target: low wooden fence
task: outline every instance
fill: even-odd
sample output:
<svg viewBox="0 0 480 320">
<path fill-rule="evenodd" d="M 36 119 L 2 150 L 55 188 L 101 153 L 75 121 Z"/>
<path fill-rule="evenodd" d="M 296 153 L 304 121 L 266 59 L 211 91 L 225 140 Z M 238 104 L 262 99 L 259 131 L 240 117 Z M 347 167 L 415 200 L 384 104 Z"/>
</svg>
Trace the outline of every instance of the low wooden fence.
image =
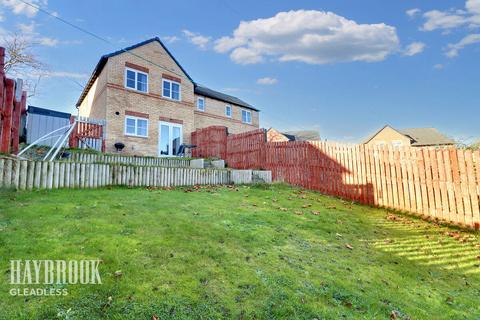
<svg viewBox="0 0 480 320">
<path fill-rule="evenodd" d="M 61 162 L 50 162 L 19 160 L 0 159 L 0 187 L 9 188 L 14 188 L 22 190 L 67 188 L 93 188 L 112 185 L 137 186 L 149 186 L 158 187 L 215 184 L 224 184 L 235 183 L 231 176 L 231 171 L 226 170 L 181 168 L 169 167 L 139 166 L 111 164 Z"/>
<path fill-rule="evenodd" d="M 225 159 L 229 167 L 240 169 L 250 168 L 271 170 L 274 181 L 281 181 L 345 199 L 371 205 L 405 211 L 479 229 L 480 225 L 480 152 L 453 148 L 387 148 L 314 141 L 308 142 L 266 142 L 260 129 L 249 133 L 227 136 L 227 155 Z"/>
<path fill-rule="evenodd" d="M 145 166 L 152 166 L 175 167 L 190 167 L 190 160 L 182 159 L 181 158 L 175 159 L 156 157 L 142 157 L 128 156 L 112 155 L 96 154 L 92 154 L 77 152 L 71 152 L 71 157 L 61 160 L 67 162 L 98 163 L 117 164 L 125 164 Z"/>
</svg>

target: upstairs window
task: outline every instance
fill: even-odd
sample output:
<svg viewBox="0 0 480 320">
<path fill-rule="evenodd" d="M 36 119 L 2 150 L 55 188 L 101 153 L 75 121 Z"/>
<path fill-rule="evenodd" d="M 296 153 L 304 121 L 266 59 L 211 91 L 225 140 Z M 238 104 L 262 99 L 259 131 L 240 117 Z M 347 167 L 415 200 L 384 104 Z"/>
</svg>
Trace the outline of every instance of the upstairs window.
<svg viewBox="0 0 480 320">
<path fill-rule="evenodd" d="M 246 110 L 242 110 L 242 122 L 247 124 L 251 124 L 252 122 L 251 115 L 251 111 Z"/>
<path fill-rule="evenodd" d="M 180 101 L 181 96 L 180 91 L 180 83 L 174 81 L 163 79 L 163 87 L 162 96 L 173 100 Z"/>
<path fill-rule="evenodd" d="M 148 135 L 148 119 L 140 118 L 131 116 L 127 116 L 125 119 L 125 134 L 127 135 L 141 137 L 147 137 Z"/>
<path fill-rule="evenodd" d="M 126 68 L 125 73 L 125 87 L 131 89 L 136 90 L 142 92 L 148 92 L 148 74 L 147 74 L 143 72 L 128 68 Z"/>
<path fill-rule="evenodd" d="M 197 100 L 197 109 L 200 111 L 205 111 L 205 99 L 202 97 L 198 97 Z"/>
<path fill-rule="evenodd" d="M 230 105 L 226 105 L 225 108 L 225 116 L 228 117 L 232 117 L 232 109 Z"/>
</svg>

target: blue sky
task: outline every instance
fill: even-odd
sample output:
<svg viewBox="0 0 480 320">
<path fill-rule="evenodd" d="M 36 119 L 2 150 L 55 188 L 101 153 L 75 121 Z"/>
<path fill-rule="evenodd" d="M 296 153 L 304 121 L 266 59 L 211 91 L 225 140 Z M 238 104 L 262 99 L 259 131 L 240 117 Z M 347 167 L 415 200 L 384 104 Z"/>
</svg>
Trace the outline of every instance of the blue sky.
<svg viewBox="0 0 480 320">
<path fill-rule="evenodd" d="M 318 129 L 323 139 L 357 142 L 385 124 L 399 128 L 416 127 L 436 127 L 450 136 L 463 140 L 480 136 L 480 0 L 432 1 L 337 0 L 333 1 L 240 1 L 224 0 L 198 1 L 87 1 L 29 0 L 60 17 L 109 40 L 112 44 L 102 42 L 16 0 L 0 0 L 0 37 L 6 38 L 16 31 L 37 44 L 31 49 L 48 67 L 48 74 L 41 79 L 35 96 L 29 99 L 28 104 L 74 113 L 74 105 L 81 91 L 79 84 L 84 84 L 101 55 L 155 36 L 160 37 L 194 80 L 211 88 L 237 96 L 261 109 L 261 125 L 285 130 Z"/>
</svg>

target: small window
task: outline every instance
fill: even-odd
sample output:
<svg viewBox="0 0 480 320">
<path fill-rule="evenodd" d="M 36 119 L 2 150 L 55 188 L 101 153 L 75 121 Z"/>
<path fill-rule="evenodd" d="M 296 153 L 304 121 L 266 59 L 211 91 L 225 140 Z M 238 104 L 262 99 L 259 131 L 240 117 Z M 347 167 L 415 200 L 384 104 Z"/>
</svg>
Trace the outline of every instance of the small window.
<svg viewBox="0 0 480 320">
<path fill-rule="evenodd" d="M 142 92 L 148 92 L 148 74 L 132 69 L 126 68 L 125 77 L 125 87 L 131 89 L 136 90 Z"/>
<path fill-rule="evenodd" d="M 172 81 L 163 79 L 163 91 L 162 93 L 163 97 L 169 98 L 173 100 L 180 101 L 181 97 L 181 87 L 179 83 L 177 82 Z"/>
<path fill-rule="evenodd" d="M 246 110 L 242 110 L 242 122 L 244 123 L 251 124 L 252 122 L 251 116 L 251 112 Z"/>
<path fill-rule="evenodd" d="M 205 111 L 205 99 L 202 97 L 198 97 L 197 100 L 197 109 L 200 111 Z"/>
<path fill-rule="evenodd" d="M 225 116 L 230 117 L 232 117 L 232 109 L 230 105 L 226 105 L 225 108 Z"/>
<path fill-rule="evenodd" d="M 393 140 L 395 141 L 391 141 L 393 142 L 391 143 L 393 147 L 398 148 L 403 146 L 403 142 L 399 140 Z"/>
<path fill-rule="evenodd" d="M 142 137 L 147 137 L 148 135 L 148 119 L 147 119 L 128 116 L 125 119 L 125 134 L 128 135 Z"/>
</svg>

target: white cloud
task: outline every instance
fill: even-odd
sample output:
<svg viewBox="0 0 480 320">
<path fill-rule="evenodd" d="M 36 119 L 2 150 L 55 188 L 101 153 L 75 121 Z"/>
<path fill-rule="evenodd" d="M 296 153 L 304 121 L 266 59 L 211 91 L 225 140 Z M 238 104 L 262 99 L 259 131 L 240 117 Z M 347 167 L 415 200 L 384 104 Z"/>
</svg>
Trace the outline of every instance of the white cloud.
<svg viewBox="0 0 480 320">
<path fill-rule="evenodd" d="M 420 30 L 427 31 L 431 31 L 439 29 L 447 30 L 467 26 L 473 28 L 480 26 L 480 0 L 467 0 L 465 3 L 465 9 L 458 10 L 452 9 L 446 11 L 432 10 L 424 13 L 425 22 Z"/>
<path fill-rule="evenodd" d="M 36 26 L 37 26 L 35 22 L 33 21 L 29 24 L 25 24 L 21 23 L 17 25 L 18 29 L 23 33 L 26 34 L 33 34 L 35 31 Z"/>
<path fill-rule="evenodd" d="M 193 32 L 188 30 L 183 30 L 183 34 L 187 37 L 189 41 L 201 49 L 206 49 L 207 45 L 210 43 L 211 37 L 204 36 L 198 33 Z"/>
<path fill-rule="evenodd" d="M 263 77 L 265 78 L 260 78 L 257 80 L 257 84 L 266 85 L 273 85 L 279 82 L 278 81 L 276 78 L 267 77 Z"/>
<path fill-rule="evenodd" d="M 453 44 L 449 44 L 445 53 L 446 56 L 452 58 L 458 56 L 459 51 L 463 49 L 466 46 L 480 42 L 480 34 L 470 34 L 465 37 L 457 43 Z"/>
<path fill-rule="evenodd" d="M 450 29 L 459 27 L 466 24 L 467 22 L 465 15 L 451 12 L 444 12 L 436 10 L 432 10 L 427 12 L 423 15 L 426 20 L 422 28 L 420 28 L 424 31 L 432 31 L 438 29 Z"/>
<path fill-rule="evenodd" d="M 179 41 L 177 40 L 181 40 L 176 36 L 164 36 L 162 39 L 167 43 L 173 43 Z"/>
<path fill-rule="evenodd" d="M 73 79 L 82 80 L 88 79 L 89 75 L 87 74 L 70 72 L 60 71 L 49 71 L 41 74 L 45 77 L 48 78 L 69 78 Z"/>
<path fill-rule="evenodd" d="M 58 39 L 56 39 L 48 37 L 36 37 L 38 38 L 34 38 L 33 41 L 41 45 L 46 46 L 52 47 L 56 46 L 59 42 Z"/>
<path fill-rule="evenodd" d="M 360 24 L 330 12 L 298 10 L 298 11 L 281 12 L 270 18 L 247 21 L 242 21 L 234 31 L 232 37 L 223 37 L 215 41 L 215 50 L 223 54 L 231 51 L 230 56 L 233 61 L 240 64 L 250 64 L 262 62 L 268 57 L 272 57 L 280 61 L 299 61 L 312 64 L 323 64 L 340 62 L 361 61 L 372 62 L 384 60 L 388 55 L 398 50 L 399 40 L 395 28 L 382 23 L 376 24 Z"/>
<path fill-rule="evenodd" d="M 9 9 L 15 14 L 18 15 L 25 15 L 30 18 L 34 17 L 37 13 L 38 11 L 39 10 L 22 2 L 18 0 L 0 0 L 0 5 Z M 31 3 L 36 6 L 44 5 L 44 7 L 47 3 L 47 0 L 30 0 L 30 4 Z"/>
<path fill-rule="evenodd" d="M 415 17 L 415 16 L 421 12 L 421 10 L 417 8 L 412 8 L 414 9 L 410 9 L 406 11 L 406 14 L 411 18 Z"/>
<path fill-rule="evenodd" d="M 444 65 L 442 64 L 436 64 L 432 67 L 437 70 L 441 70 L 444 69 Z"/>
<path fill-rule="evenodd" d="M 412 43 L 408 45 L 405 49 L 403 54 L 407 56 L 413 56 L 422 52 L 423 52 L 426 46 L 425 43 L 421 42 L 412 42 Z"/>
</svg>

